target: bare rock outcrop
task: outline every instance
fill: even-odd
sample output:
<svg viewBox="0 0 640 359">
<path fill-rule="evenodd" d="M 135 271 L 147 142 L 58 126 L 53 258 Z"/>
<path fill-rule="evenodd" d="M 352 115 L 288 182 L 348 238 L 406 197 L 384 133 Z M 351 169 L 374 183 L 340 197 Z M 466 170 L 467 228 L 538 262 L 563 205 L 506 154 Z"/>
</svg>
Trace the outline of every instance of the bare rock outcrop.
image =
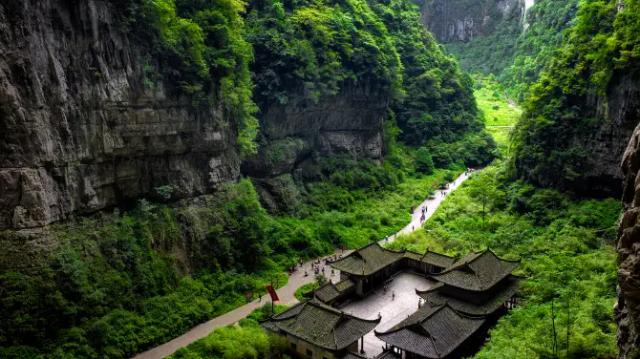
<svg viewBox="0 0 640 359">
<path fill-rule="evenodd" d="M 513 21 L 520 22 L 524 19 L 525 5 L 525 0 L 491 0 L 487 1 L 447 0 L 425 0 L 422 9 L 422 16 L 424 24 L 435 36 L 441 43 L 460 42 L 468 42 L 478 37 L 487 35 L 496 30 L 500 23 L 504 21 Z"/>
<path fill-rule="evenodd" d="M 618 292 L 619 297 L 616 309 L 616 318 L 618 322 L 618 343 L 620 350 L 620 358 L 631 359 L 640 358 L 640 124 L 635 130 L 623 158 L 622 169 L 625 177 L 623 194 L 624 212 L 621 220 L 617 245 L 619 258 L 618 281 L 619 285 Z"/>
<path fill-rule="evenodd" d="M 114 1 L 9 0 L 0 4 L 0 145 L 0 228 L 24 229 L 38 227 L 64 219 L 74 213 L 89 213 L 132 201 L 142 196 L 153 195 L 155 187 L 172 185 L 176 199 L 212 192 L 220 183 L 237 178 L 239 174 L 239 161 L 235 146 L 235 125 L 216 108 L 195 108 L 189 98 L 174 94 L 161 83 L 148 84 L 144 68 L 155 65 L 142 44 L 136 44 L 119 25 Z"/>
<path fill-rule="evenodd" d="M 313 164 L 322 156 L 340 155 L 377 160 L 381 160 L 384 154 L 383 123 L 389 104 L 389 93 L 383 93 L 366 84 L 345 85 L 337 96 L 323 98 L 317 102 L 298 98 L 285 105 L 277 105 L 269 106 L 260 120 L 261 124 L 261 143 L 258 153 L 245 161 L 242 167 L 242 172 L 252 177 L 257 186 L 264 205 L 271 210 L 293 210 L 299 200 L 300 188 L 299 184 L 308 179 L 313 178 Z"/>
</svg>

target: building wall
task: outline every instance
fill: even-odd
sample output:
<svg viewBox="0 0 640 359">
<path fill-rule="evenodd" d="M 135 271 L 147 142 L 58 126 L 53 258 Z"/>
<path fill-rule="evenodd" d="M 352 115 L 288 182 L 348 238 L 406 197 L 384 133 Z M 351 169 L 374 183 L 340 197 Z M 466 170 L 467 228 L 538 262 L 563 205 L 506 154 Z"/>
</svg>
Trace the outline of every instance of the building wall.
<svg viewBox="0 0 640 359">
<path fill-rule="evenodd" d="M 297 358 L 306 359 L 337 359 L 342 357 L 347 351 L 358 352 L 358 341 L 355 342 L 348 346 L 347 350 L 337 353 L 325 350 L 312 344 L 291 335 L 287 335 L 286 338 L 288 343 L 288 347 L 291 352 L 294 353 Z M 295 345 L 295 348 L 291 345 Z"/>
</svg>

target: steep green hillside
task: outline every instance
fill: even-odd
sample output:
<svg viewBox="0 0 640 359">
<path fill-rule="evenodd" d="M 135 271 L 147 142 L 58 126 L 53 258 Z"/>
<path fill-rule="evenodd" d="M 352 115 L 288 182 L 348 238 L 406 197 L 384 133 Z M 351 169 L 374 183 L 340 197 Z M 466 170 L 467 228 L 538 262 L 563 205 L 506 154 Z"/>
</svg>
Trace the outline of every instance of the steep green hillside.
<svg viewBox="0 0 640 359">
<path fill-rule="evenodd" d="M 336 95 L 346 82 L 371 83 L 372 88 L 391 93 L 395 98 L 402 94 L 402 66 L 394 40 L 385 25 L 364 0 L 351 0 L 341 1 L 339 6 L 323 1 L 316 2 L 306 1 L 287 2 L 276 0 L 250 2 L 247 20 L 249 27 L 249 41 L 254 45 L 255 63 L 253 67 L 256 98 L 262 107 L 275 103 L 286 104 L 292 96 L 302 93 L 307 100 L 316 101 L 323 97 Z"/>
<path fill-rule="evenodd" d="M 160 77 L 173 88 L 191 97 L 195 105 L 208 106 L 220 102 L 224 111 L 239 121 L 238 145 L 243 154 L 255 152 L 255 140 L 258 123 L 254 116 L 257 109 L 252 99 L 252 84 L 249 66 L 253 56 L 252 46 L 246 41 L 245 22 L 242 16 L 245 10 L 245 3 L 235 0 L 218 2 L 182 0 L 120 0 L 120 10 L 126 13 L 127 18 L 122 21 L 142 43 L 147 43 L 150 48 L 149 63 L 145 66 L 146 86 L 153 87 L 154 82 Z M 160 73 L 156 73 L 155 67 L 151 66 L 152 62 L 157 63 Z"/>
<path fill-rule="evenodd" d="M 537 0 L 534 5 L 528 11 L 526 17 L 526 28 L 519 36 L 516 41 L 512 60 L 498 75 L 501 82 L 509 89 L 509 93 L 515 98 L 519 100 L 523 99 L 530 85 L 536 81 L 542 68 L 549 62 L 556 50 L 557 46 L 561 44 L 564 37 L 564 31 L 572 25 L 575 16 L 578 0 L 559 1 L 549 0 Z"/>
<path fill-rule="evenodd" d="M 584 1 L 580 2 L 575 24 L 566 34 L 565 40 L 543 71 L 540 80 L 531 87 L 531 94 L 524 105 L 525 113 L 517 128 L 515 140 L 514 168 L 517 175 L 541 186 L 551 186 L 584 194 L 619 193 L 621 176 L 618 165 L 631 133 L 637 122 L 635 112 L 639 106 L 636 96 L 632 95 L 638 91 L 637 81 L 640 64 L 640 38 L 636 35 L 640 29 L 640 2 L 632 0 L 626 1 L 624 7 L 612 1 Z"/>
<path fill-rule="evenodd" d="M 323 97 L 337 95 L 346 84 L 366 84 L 369 89 L 388 93 L 398 126 L 401 130 L 400 139 L 410 145 L 422 145 L 431 140 L 450 142 L 461 139 L 467 133 L 481 131 L 482 125 L 478 117 L 469 78 L 460 71 L 456 62 L 444 54 L 432 37 L 420 24 L 417 5 L 402 1 L 385 2 L 353 0 L 334 2 L 301 1 L 292 3 L 274 0 L 250 2 L 247 20 L 250 29 L 248 39 L 253 44 L 255 53 L 254 75 L 256 100 L 263 109 L 274 103 L 285 104 L 292 98 L 302 94 L 310 101 L 317 101 Z"/>
<path fill-rule="evenodd" d="M 442 37 L 445 48 L 460 61 L 462 68 L 472 73 L 493 74 L 507 89 L 512 97 L 522 101 L 530 84 L 536 81 L 543 66 L 549 61 L 558 45 L 562 42 L 564 30 L 571 26 L 576 10 L 578 0 L 559 1 L 549 0 L 537 0 L 523 15 L 522 1 L 506 1 L 501 3 L 476 1 L 456 0 L 445 2 L 436 0 L 427 2 L 422 11 L 426 19 L 426 25 Z"/>
<path fill-rule="evenodd" d="M 401 130 L 400 139 L 410 145 L 422 145 L 429 141 L 442 142 L 452 142 L 460 139 L 467 133 L 477 133 L 481 131 L 482 123 L 478 114 L 472 91 L 472 83 L 469 77 L 461 72 L 456 62 L 445 54 L 429 32 L 424 30 L 420 22 L 417 6 L 407 1 L 393 0 L 388 2 L 370 1 L 371 6 L 388 28 L 395 41 L 404 68 L 404 97 L 391 105 Z"/>
<path fill-rule="evenodd" d="M 515 54 L 518 35 L 522 33 L 523 26 L 521 17 L 515 15 L 514 17 L 503 19 L 497 24 L 492 32 L 475 38 L 467 42 L 452 42 L 445 45 L 446 49 L 459 60 L 463 69 L 472 73 L 477 72 L 485 74 L 490 74 L 499 75 L 512 64 Z"/>
</svg>

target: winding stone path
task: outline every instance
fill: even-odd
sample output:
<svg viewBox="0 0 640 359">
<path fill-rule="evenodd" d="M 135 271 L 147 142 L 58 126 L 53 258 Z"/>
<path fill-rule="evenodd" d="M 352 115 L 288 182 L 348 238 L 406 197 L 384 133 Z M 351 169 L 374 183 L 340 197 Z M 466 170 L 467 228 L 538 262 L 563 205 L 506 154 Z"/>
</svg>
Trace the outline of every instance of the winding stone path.
<svg viewBox="0 0 640 359">
<path fill-rule="evenodd" d="M 244 318 L 254 310 L 269 302 L 268 295 L 264 295 L 262 301 L 257 299 L 249 303 L 194 327 L 182 335 L 156 347 L 134 356 L 134 359 L 159 359 L 167 357 L 179 349 L 185 347 L 198 340 L 205 337 L 215 329 L 233 324 Z M 379 242 L 382 244 L 391 242 L 399 235 L 408 234 L 422 227 L 421 216 L 421 207 L 427 206 L 426 220 L 433 215 L 446 196 L 461 185 L 470 176 L 463 172 L 459 177 L 449 184 L 448 189 L 441 193 L 437 190 L 434 198 L 425 200 L 417 206 L 412 214 L 411 222 L 397 233 Z M 288 283 L 277 291 L 281 304 L 292 305 L 298 302 L 294 295 L 297 288 L 315 280 L 312 264 L 317 260 L 312 260 L 305 263 L 289 277 Z M 331 269 L 327 265 L 325 269 L 326 277 L 334 282 L 339 281 L 339 274 L 337 270 L 331 277 Z M 344 255 L 350 252 L 337 250 L 335 254 Z M 325 266 L 323 261 L 328 257 L 324 257 L 320 259 L 321 266 Z M 306 271 L 308 275 L 304 276 Z"/>
</svg>

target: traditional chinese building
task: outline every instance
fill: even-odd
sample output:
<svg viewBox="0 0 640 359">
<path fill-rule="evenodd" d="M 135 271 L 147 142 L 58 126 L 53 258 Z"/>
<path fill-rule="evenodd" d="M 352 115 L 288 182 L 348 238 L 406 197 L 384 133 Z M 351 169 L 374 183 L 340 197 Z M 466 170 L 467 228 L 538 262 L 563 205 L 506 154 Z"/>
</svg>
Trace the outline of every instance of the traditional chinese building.
<svg viewBox="0 0 640 359">
<path fill-rule="evenodd" d="M 515 303 L 515 295 L 519 286 L 519 278 L 511 274 L 519 266 L 519 262 L 500 259 L 490 249 L 471 254 L 457 261 L 443 272 L 430 277 L 439 283 L 426 291 L 418 292 L 419 296 L 423 298 L 425 302 L 433 306 L 441 305 L 446 303 L 458 312 L 471 316 L 486 316 L 499 315 L 500 309 L 510 309 Z"/>
<path fill-rule="evenodd" d="M 314 293 L 314 297 L 318 299 L 324 303 L 331 305 L 338 305 L 346 300 L 354 293 L 355 289 L 355 283 L 351 279 L 347 278 L 335 284 L 329 282 L 317 289 Z"/>
<path fill-rule="evenodd" d="M 382 284 L 394 274 L 399 271 L 409 269 L 425 275 L 438 273 L 454 263 L 455 259 L 444 255 L 428 251 L 424 254 L 408 251 L 394 251 L 382 247 L 375 242 L 353 252 L 347 256 L 332 263 L 332 267 L 340 271 L 342 281 L 349 280 L 354 283 L 354 291 L 356 295 L 363 296 Z"/>
<path fill-rule="evenodd" d="M 355 317 L 315 300 L 311 300 L 294 306 L 282 313 L 276 315 L 261 324 L 264 328 L 287 339 L 290 352 L 295 353 L 296 357 L 307 359 L 328 359 L 361 358 L 357 354 L 364 335 L 372 331 L 380 323 L 380 318 L 373 320 L 369 320 Z"/>
<path fill-rule="evenodd" d="M 413 314 L 386 332 L 375 332 L 376 336 L 389 345 L 389 351 L 396 354 L 405 359 L 426 358 L 431 359 L 454 358 L 460 358 L 468 354 L 468 349 L 465 345 L 482 327 L 485 322 L 485 318 L 473 318 L 462 315 L 446 304 L 438 306 L 425 305 Z"/>
<path fill-rule="evenodd" d="M 426 291 L 416 293 L 425 300 L 422 307 L 414 314 L 390 330 L 382 333 L 376 332 L 376 336 L 388 344 L 388 352 L 406 359 L 421 358 L 425 359 L 458 358 L 472 354 L 472 350 L 482 343 L 488 325 L 506 310 L 515 304 L 515 296 L 520 279 L 512 274 L 520 262 L 499 259 L 491 250 L 473 253 L 455 262 L 442 272 L 429 276 L 438 283 Z"/>
<path fill-rule="evenodd" d="M 359 353 L 362 349 L 364 335 L 373 330 L 381 320 L 366 320 L 349 315 L 335 308 L 355 298 L 365 296 L 388 280 L 399 271 L 411 270 L 436 282 L 428 291 L 415 291 L 424 301 L 417 311 L 388 331 L 374 332 L 376 336 L 386 343 L 386 349 L 378 358 L 428 359 L 457 358 L 473 354 L 484 340 L 488 329 L 500 315 L 513 306 L 520 279 L 512 274 L 520 262 L 501 259 L 489 250 L 474 253 L 459 259 L 428 251 L 424 254 L 408 251 L 395 251 L 383 248 L 377 243 L 372 243 L 332 263 L 333 267 L 341 271 L 341 280 L 337 283 L 327 283 L 315 291 L 311 301 L 297 305 L 263 323 L 264 327 L 285 337 L 290 345 L 290 351 L 300 358 L 327 359 L 361 358 Z"/>
</svg>

